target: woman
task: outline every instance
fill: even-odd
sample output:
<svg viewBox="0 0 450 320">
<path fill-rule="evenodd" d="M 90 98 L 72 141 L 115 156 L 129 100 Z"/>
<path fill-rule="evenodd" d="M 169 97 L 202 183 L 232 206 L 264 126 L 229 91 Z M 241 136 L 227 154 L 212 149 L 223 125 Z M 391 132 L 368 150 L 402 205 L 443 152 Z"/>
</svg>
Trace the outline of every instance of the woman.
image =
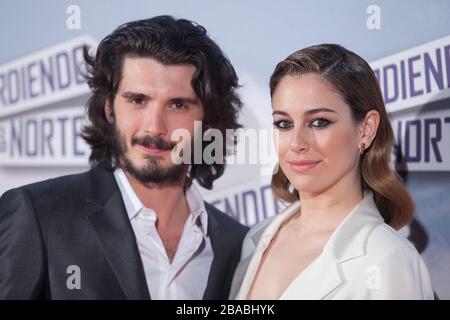
<svg viewBox="0 0 450 320">
<path fill-rule="evenodd" d="M 390 157 L 393 144 L 393 135 L 377 80 L 369 65 L 359 56 L 338 45 L 324 44 L 297 51 L 278 64 L 270 80 L 275 138 L 279 159 L 279 167 L 272 180 L 272 188 L 276 197 L 292 204 L 280 214 L 253 227 L 243 244 L 242 259 L 236 272 L 230 297 L 240 299 L 433 299 L 433 292 L 426 266 L 414 247 L 395 231 L 411 221 L 414 208 L 412 199 L 390 165 Z"/>
</svg>

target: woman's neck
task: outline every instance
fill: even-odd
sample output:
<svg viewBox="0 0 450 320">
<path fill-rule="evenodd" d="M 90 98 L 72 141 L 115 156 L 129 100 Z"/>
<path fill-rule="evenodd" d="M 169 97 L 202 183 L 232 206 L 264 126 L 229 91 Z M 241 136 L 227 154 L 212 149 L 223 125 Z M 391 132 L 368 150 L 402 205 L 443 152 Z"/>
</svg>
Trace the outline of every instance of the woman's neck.
<svg viewBox="0 0 450 320">
<path fill-rule="evenodd" d="M 329 230 L 334 230 L 339 224 L 363 198 L 362 188 L 360 183 L 351 183 L 344 187 L 343 185 L 336 185 L 324 192 L 316 193 L 300 192 L 301 206 L 301 212 L 297 219 L 303 232 L 319 232 Z"/>
</svg>

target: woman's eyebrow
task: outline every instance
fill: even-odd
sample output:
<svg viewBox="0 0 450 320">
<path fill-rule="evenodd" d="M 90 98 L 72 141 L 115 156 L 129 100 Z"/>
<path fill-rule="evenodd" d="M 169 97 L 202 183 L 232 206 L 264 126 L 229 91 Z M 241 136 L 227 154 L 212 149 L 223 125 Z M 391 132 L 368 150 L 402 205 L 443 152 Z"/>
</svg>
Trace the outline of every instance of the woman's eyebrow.
<svg viewBox="0 0 450 320">
<path fill-rule="evenodd" d="M 324 107 L 320 107 L 316 108 L 310 109 L 304 112 L 304 115 L 310 115 L 322 112 L 327 112 L 338 113 L 335 110 Z"/>
<path fill-rule="evenodd" d="M 320 107 L 316 108 L 310 109 L 304 112 L 304 115 L 310 115 L 322 112 L 328 112 L 337 113 L 335 110 L 323 107 Z M 281 115 L 288 116 L 288 113 L 281 111 L 275 110 L 274 112 L 273 110 L 272 116 L 277 114 Z"/>
<path fill-rule="evenodd" d="M 287 113 L 283 111 L 281 111 L 275 110 L 274 112 L 273 110 L 272 116 L 277 114 L 281 115 L 288 116 L 288 113 Z"/>
</svg>

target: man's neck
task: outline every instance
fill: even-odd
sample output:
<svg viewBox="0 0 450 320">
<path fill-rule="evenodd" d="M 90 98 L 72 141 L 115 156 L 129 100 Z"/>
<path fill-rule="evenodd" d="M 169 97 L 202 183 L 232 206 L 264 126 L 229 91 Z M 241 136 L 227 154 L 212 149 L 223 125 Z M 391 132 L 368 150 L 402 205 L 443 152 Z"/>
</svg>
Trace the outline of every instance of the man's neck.
<svg viewBox="0 0 450 320">
<path fill-rule="evenodd" d="M 144 184 L 125 171 L 124 170 L 130 184 L 137 196 L 144 206 L 155 211 L 158 219 L 157 222 L 157 230 L 165 230 L 168 228 L 177 229 L 185 224 L 185 222 L 190 212 L 189 206 L 186 197 L 184 187 L 185 179 L 176 183 L 170 184 Z"/>
</svg>

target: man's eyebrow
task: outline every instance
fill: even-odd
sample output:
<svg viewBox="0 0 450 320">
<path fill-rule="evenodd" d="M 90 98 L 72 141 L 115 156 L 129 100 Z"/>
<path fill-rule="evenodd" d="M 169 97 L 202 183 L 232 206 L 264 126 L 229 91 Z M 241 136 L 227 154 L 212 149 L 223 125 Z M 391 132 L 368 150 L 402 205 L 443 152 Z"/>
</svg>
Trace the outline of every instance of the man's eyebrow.
<svg viewBox="0 0 450 320">
<path fill-rule="evenodd" d="M 180 97 L 175 97 L 170 99 L 171 102 L 174 103 L 195 104 L 199 104 L 199 99 L 195 97 L 189 96 L 178 96 Z M 134 92 L 127 91 L 122 94 L 122 97 L 127 98 L 136 98 L 147 99 L 147 100 L 151 99 L 151 97 L 147 95 L 142 93 Z"/>
<path fill-rule="evenodd" d="M 199 99 L 194 97 L 184 97 L 182 96 L 180 97 L 171 98 L 170 101 L 174 103 L 195 104 L 197 104 L 199 103 Z"/>
<path fill-rule="evenodd" d="M 150 98 L 150 97 L 142 93 L 134 92 L 124 92 L 122 95 L 122 97 L 127 98 L 141 98 L 146 99 Z"/>
<path fill-rule="evenodd" d="M 304 112 L 304 115 L 310 115 L 322 112 L 328 112 L 337 113 L 335 110 L 323 107 L 318 107 L 320 108 L 316 108 L 310 109 Z M 283 111 L 276 110 L 271 114 L 274 115 L 278 114 L 281 115 L 288 116 L 288 113 L 287 113 Z"/>
</svg>

